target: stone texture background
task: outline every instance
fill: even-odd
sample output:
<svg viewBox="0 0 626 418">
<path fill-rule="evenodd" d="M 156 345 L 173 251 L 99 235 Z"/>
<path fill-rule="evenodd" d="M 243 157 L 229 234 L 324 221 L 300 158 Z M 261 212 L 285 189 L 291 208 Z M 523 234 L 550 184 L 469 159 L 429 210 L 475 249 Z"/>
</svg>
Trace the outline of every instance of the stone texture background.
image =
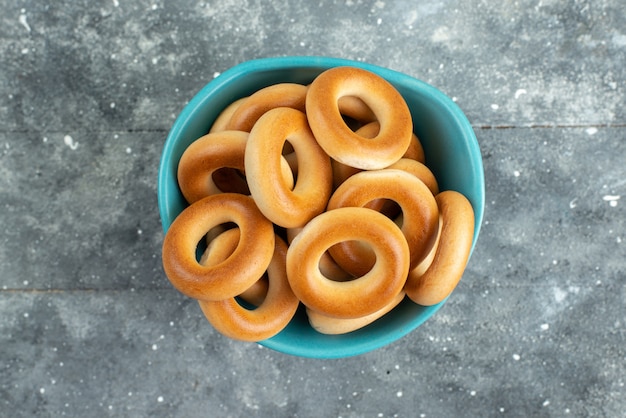
<svg viewBox="0 0 626 418">
<path fill-rule="evenodd" d="M 626 201 L 626 17 L 621 0 L 479 0 L 393 1 L 350 0 L 317 2 L 241 0 L 168 2 L 117 0 L 50 2 L 0 0 L 0 403 L 0 416 L 304 417 L 623 416 L 626 409 Z M 215 333 L 202 317 L 196 304 L 176 292 L 165 278 L 160 263 L 161 228 L 156 203 L 156 180 L 161 147 L 178 112 L 202 86 L 231 66 L 253 58 L 283 55 L 327 55 L 365 61 L 398 70 L 428 82 L 455 99 L 474 126 L 484 158 L 488 202 L 480 239 L 461 284 L 445 306 L 422 327 L 388 347 L 354 358 L 320 361 L 287 356 L 253 344 L 234 342 Z"/>
</svg>

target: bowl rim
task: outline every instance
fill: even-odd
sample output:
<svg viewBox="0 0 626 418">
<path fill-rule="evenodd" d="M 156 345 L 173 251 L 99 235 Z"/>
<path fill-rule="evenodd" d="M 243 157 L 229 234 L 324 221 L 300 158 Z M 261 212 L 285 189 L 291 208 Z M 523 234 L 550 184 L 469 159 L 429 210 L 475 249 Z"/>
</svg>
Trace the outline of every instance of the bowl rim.
<svg viewBox="0 0 626 418">
<path fill-rule="evenodd" d="M 213 95 L 250 73 L 304 69 L 322 70 L 340 66 L 354 66 L 376 73 L 397 87 L 398 82 L 410 89 L 416 89 L 441 105 L 455 121 L 465 139 L 472 142 L 470 150 L 474 164 L 473 175 L 477 177 L 480 188 L 478 206 L 475 210 L 475 230 L 470 254 L 470 258 L 476 246 L 484 214 L 485 198 L 485 187 L 483 163 L 478 142 L 474 131 L 466 116 L 455 102 L 435 87 L 421 80 L 397 71 L 365 62 L 333 57 L 313 56 L 280 56 L 254 59 L 240 63 L 228 69 L 210 81 L 195 94 L 183 108 L 173 124 L 164 143 L 159 164 L 157 191 L 158 208 L 164 234 L 174 218 L 168 203 L 171 199 L 170 192 L 167 184 L 170 180 L 167 168 L 168 158 L 176 144 L 176 138 L 180 136 L 187 125 L 206 104 L 213 99 Z M 295 345 L 274 337 L 258 343 L 263 346 L 283 353 L 302 357 L 327 359 L 351 357 L 369 352 L 397 341 L 421 325 L 446 303 L 447 299 L 438 304 L 424 308 L 421 315 L 408 325 L 374 339 L 360 338 L 357 343 L 348 345 L 334 344 L 329 348 L 313 345 Z"/>
</svg>

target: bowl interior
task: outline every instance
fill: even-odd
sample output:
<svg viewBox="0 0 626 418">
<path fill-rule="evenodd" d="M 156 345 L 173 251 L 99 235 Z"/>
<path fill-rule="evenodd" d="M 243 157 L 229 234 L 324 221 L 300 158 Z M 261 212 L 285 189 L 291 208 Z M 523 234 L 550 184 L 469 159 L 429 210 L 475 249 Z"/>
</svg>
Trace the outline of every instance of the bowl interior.
<svg viewBox="0 0 626 418">
<path fill-rule="evenodd" d="M 481 154 L 473 129 L 465 116 L 455 103 L 437 89 L 423 82 L 398 72 L 364 63 L 340 59 L 320 57 L 281 57 L 249 61 L 227 70 L 203 88 L 185 107 L 175 122 L 166 140 L 160 162 L 158 184 L 158 200 L 163 229 L 167 230 L 174 219 L 187 205 L 179 189 L 176 178 L 178 161 L 189 144 L 205 134 L 221 110 L 236 99 L 246 96 L 263 87 L 282 82 L 309 83 L 320 73 L 329 68 L 344 65 L 360 67 L 378 74 L 393 84 L 404 97 L 412 113 L 415 131 L 424 149 L 428 165 L 435 175 L 441 190 L 455 190 L 464 194 L 472 203 L 475 214 L 475 228 L 472 252 L 476 244 L 484 211 L 484 178 Z M 287 354 L 316 358 L 339 358 L 361 354 L 381 347 L 399 339 L 416 328 L 436 312 L 445 302 L 425 308 L 406 299 L 394 310 L 371 325 L 348 334 L 333 336 L 318 333 L 310 327 L 304 309 L 300 309 L 294 319 L 281 333 L 270 339 L 260 342 L 264 346 Z"/>
</svg>

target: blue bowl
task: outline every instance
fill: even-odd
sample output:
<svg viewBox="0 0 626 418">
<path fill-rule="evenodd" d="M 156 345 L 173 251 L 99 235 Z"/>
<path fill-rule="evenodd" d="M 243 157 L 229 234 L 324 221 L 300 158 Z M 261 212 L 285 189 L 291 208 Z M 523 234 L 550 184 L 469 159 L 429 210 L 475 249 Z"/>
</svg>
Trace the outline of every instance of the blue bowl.
<svg viewBox="0 0 626 418">
<path fill-rule="evenodd" d="M 464 194 L 472 203 L 475 214 L 475 227 L 472 253 L 476 244 L 484 212 L 484 176 L 481 154 L 473 129 L 464 114 L 452 100 L 434 87 L 404 74 L 365 63 L 335 58 L 302 56 L 258 59 L 242 63 L 224 72 L 199 91 L 184 108 L 176 120 L 166 140 L 160 162 L 158 182 L 158 204 L 164 232 L 187 204 L 179 189 L 176 177 L 178 162 L 185 149 L 195 140 L 206 134 L 213 121 L 228 104 L 269 85 L 284 82 L 307 84 L 326 69 L 339 66 L 354 66 L 376 73 L 394 85 L 406 100 L 414 120 L 414 130 L 423 145 L 427 164 L 437 178 L 441 190 L 455 190 Z M 398 340 L 418 327 L 436 312 L 445 302 L 425 308 L 406 299 L 397 308 L 379 320 L 359 330 L 344 335 L 326 335 L 316 332 L 309 324 L 304 310 L 300 309 L 288 326 L 278 335 L 259 343 L 264 346 L 291 355 L 314 358 L 340 358 L 362 354 L 379 348 Z"/>
</svg>

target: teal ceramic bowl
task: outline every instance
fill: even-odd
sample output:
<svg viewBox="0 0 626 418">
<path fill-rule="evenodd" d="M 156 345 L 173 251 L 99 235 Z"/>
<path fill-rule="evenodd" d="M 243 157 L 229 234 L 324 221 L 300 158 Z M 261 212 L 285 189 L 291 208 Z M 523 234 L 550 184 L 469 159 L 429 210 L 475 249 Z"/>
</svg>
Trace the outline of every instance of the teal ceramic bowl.
<svg viewBox="0 0 626 418">
<path fill-rule="evenodd" d="M 206 133 L 216 117 L 228 104 L 261 88 L 281 82 L 309 83 L 324 70 L 338 66 L 355 66 L 374 72 L 393 84 L 406 100 L 411 111 L 414 122 L 414 130 L 423 145 L 428 165 L 435 175 L 441 190 L 455 190 L 464 194 L 472 203 L 475 213 L 475 228 L 472 252 L 478 237 L 484 210 L 484 177 L 481 153 L 472 127 L 459 107 L 443 93 L 426 83 L 401 73 L 365 63 L 326 57 L 281 57 L 254 60 L 242 63 L 224 72 L 199 91 L 184 108 L 173 125 L 163 148 L 158 175 L 158 204 L 164 232 L 187 205 L 179 189 L 176 178 L 178 161 L 189 144 Z M 391 312 L 372 324 L 354 332 L 342 335 L 324 335 L 313 331 L 302 308 L 287 327 L 275 337 L 260 342 L 261 345 L 286 354 L 314 358 L 339 358 L 359 355 L 379 348 L 398 340 L 418 327 L 438 310 L 446 301 L 434 306 L 423 307 L 406 300 Z"/>
</svg>

